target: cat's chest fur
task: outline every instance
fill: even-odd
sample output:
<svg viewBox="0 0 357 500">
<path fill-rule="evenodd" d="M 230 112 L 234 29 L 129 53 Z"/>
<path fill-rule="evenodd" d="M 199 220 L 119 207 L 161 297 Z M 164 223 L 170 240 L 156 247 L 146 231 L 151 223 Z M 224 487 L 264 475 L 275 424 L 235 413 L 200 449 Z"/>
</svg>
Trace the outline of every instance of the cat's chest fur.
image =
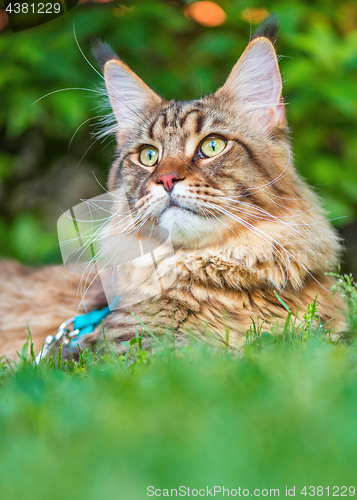
<svg viewBox="0 0 357 500">
<path fill-rule="evenodd" d="M 298 311 L 297 318 L 301 320 L 308 304 L 312 303 L 318 293 L 319 312 L 322 323 L 329 322 L 335 331 L 342 331 L 344 324 L 342 313 L 343 305 L 338 297 L 331 299 L 329 289 L 333 282 L 332 278 L 323 275 L 324 248 L 319 248 L 320 263 L 316 263 L 314 274 L 302 268 L 293 261 L 288 269 L 275 248 L 259 247 L 259 240 L 255 242 L 255 238 L 248 235 L 245 244 L 233 240 L 225 242 L 225 246 L 197 250 L 179 249 L 174 255 L 167 258 L 157 259 L 157 271 L 165 285 L 154 297 L 150 297 L 153 287 L 157 285 L 152 269 L 152 265 L 148 263 L 147 269 L 141 264 L 136 267 L 131 262 L 126 274 L 121 266 L 121 289 L 135 297 L 134 304 L 129 307 L 118 310 L 109 317 L 106 323 L 106 336 L 108 341 L 114 342 L 120 351 L 121 342 L 131 338 L 135 333 L 135 328 L 143 329 L 142 324 L 156 335 L 174 331 L 178 339 L 190 332 L 202 336 L 215 336 L 235 347 L 240 347 L 245 343 L 246 333 L 252 324 L 252 319 L 258 323 L 264 321 L 268 330 L 272 325 L 277 332 L 277 325 L 283 329 L 286 314 L 286 310 L 276 295 L 276 290 L 294 314 Z"/>
</svg>

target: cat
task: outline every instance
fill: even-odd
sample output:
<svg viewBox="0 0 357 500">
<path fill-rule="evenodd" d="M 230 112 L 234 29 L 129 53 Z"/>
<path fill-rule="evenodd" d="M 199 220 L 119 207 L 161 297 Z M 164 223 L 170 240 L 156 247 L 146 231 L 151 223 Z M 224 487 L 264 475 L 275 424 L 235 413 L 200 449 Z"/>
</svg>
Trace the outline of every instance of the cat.
<svg viewBox="0 0 357 500">
<path fill-rule="evenodd" d="M 155 224 L 169 233 L 175 256 L 158 256 L 156 265 L 161 277 L 174 277 L 169 285 L 157 293 L 149 294 L 153 285 L 151 267 L 132 263 L 123 266 L 118 278 L 124 291 L 141 279 L 136 303 L 116 310 L 105 319 L 106 340 L 120 350 L 123 342 L 133 337 L 140 321 L 155 334 L 173 328 L 178 339 L 184 338 L 187 330 L 203 338 L 207 328 L 231 346 L 239 348 L 245 344 L 247 331 L 257 317 L 268 325 L 284 324 L 287 313 L 283 301 L 300 320 L 306 308 L 316 297 L 322 323 L 328 322 L 336 333 L 344 330 L 343 303 L 338 295 L 331 297 L 333 278 L 324 274 L 337 266 L 341 248 L 339 238 L 327 220 L 316 196 L 294 169 L 282 89 L 282 82 L 274 45 L 277 28 L 275 20 L 270 18 L 256 33 L 233 68 L 224 85 L 212 95 L 188 102 L 165 101 L 152 90 L 116 56 L 106 44 L 98 43 L 93 52 L 103 69 L 105 83 L 116 124 L 108 130 L 116 135 L 117 154 L 109 175 L 108 190 L 115 195 L 121 188 L 126 192 L 137 227 L 145 223 Z M 36 326 L 36 313 L 44 304 L 28 308 L 37 348 L 51 328 L 74 313 L 78 303 L 73 294 L 80 281 L 78 276 L 72 277 L 72 292 L 69 292 L 69 274 L 65 269 L 57 268 L 58 280 L 56 286 L 51 282 L 50 270 L 31 272 L 38 288 L 44 295 L 48 286 L 56 289 L 45 309 L 45 316 L 53 316 L 46 326 Z M 20 334 L 20 319 L 12 332 L 13 322 L 8 318 L 1 334 L 1 353 L 27 336 L 24 328 Z M 87 292 L 89 308 L 99 303 L 98 287 Z M 11 274 L 3 269 L 3 280 L 11 282 Z M 102 340 L 102 328 L 91 339 Z M 114 223 L 105 229 L 109 235 Z M 21 286 L 19 278 L 16 293 Z"/>
</svg>

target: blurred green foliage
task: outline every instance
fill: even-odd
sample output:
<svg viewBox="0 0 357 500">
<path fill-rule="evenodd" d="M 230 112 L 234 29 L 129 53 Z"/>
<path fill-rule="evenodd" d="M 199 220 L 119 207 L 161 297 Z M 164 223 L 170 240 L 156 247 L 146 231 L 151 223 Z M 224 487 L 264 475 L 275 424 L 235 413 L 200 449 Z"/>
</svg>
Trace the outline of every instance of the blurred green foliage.
<svg viewBox="0 0 357 500">
<path fill-rule="evenodd" d="M 101 97 L 98 93 L 84 90 L 57 90 L 73 88 L 97 90 L 101 80 L 82 55 L 75 39 L 74 30 L 84 54 L 97 67 L 90 53 L 91 37 L 98 37 L 112 45 L 123 60 L 159 93 L 168 99 L 191 99 L 213 91 L 222 84 L 247 43 L 251 32 L 256 28 L 243 18 L 245 9 L 264 8 L 277 14 L 281 27 L 277 50 L 282 56 L 280 64 L 283 75 L 288 118 L 292 131 L 297 168 L 322 196 L 329 215 L 349 238 L 347 247 L 355 244 L 357 210 L 357 5 L 354 1 L 312 0 L 218 0 L 227 15 L 227 21 L 219 27 L 208 28 L 186 18 L 183 12 L 184 2 L 134 0 L 118 3 L 88 3 L 80 5 L 64 16 L 41 26 L 14 34 L 5 29 L 0 36 L 1 69 L 0 76 L 0 135 L 1 139 L 0 166 L 0 252 L 32 264 L 60 260 L 55 223 L 61 213 L 85 198 L 102 193 L 99 183 L 104 183 L 114 150 L 114 142 L 99 143 L 89 136 L 96 117 L 102 113 L 98 106 Z M 354 253 L 347 257 L 350 268 L 354 266 Z M 78 131 L 70 145 L 71 137 L 79 126 Z"/>
<path fill-rule="evenodd" d="M 262 341 L 262 347 L 249 349 L 243 358 L 224 348 L 214 349 L 206 344 L 191 343 L 187 348 L 161 348 L 152 357 L 148 351 L 142 351 L 129 363 L 108 355 L 105 363 L 87 359 L 63 371 L 43 360 L 38 367 L 22 360 L 14 374 L 9 368 L 1 367 L 0 424 L 2 432 L 0 452 L 0 481 L 2 498 L 34 500 L 84 500 L 147 499 L 147 488 L 211 488 L 219 486 L 231 489 L 249 489 L 249 499 L 255 489 L 280 489 L 279 498 L 286 498 L 285 489 L 296 487 L 296 499 L 306 498 L 301 492 L 305 486 L 312 497 L 313 487 L 330 487 L 330 498 L 334 492 L 355 496 L 341 490 L 341 486 L 356 487 L 357 447 L 357 391 L 356 346 L 334 345 L 314 336 L 298 345 L 272 350 Z M 224 498 L 221 491 L 215 498 Z"/>
</svg>

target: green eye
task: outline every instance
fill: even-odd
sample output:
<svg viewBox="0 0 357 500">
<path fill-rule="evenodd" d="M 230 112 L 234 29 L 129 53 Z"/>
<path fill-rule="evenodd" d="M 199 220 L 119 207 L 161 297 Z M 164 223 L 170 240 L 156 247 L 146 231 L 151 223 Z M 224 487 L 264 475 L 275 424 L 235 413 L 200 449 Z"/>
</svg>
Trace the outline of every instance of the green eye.
<svg viewBox="0 0 357 500">
<path fill-rule="evenodd" d="M 206 157 L 210 158 L 215 156 L 224 150 L 226 146 L 226 142 L 222 139 L 216 136 L 210 136 L 205 139 L 202 143 L 200 148 L 200 152 Z"/>
<path fill-rule="evenodd" d="M 158 149 L 152 146 L 146 146 L 141 150 L 140 155 L 140 162 L 144 165 L 150 167 L 154 166 L 155 165 L 157 161 L 159 156 L 159 153 Z"/>
</svg>

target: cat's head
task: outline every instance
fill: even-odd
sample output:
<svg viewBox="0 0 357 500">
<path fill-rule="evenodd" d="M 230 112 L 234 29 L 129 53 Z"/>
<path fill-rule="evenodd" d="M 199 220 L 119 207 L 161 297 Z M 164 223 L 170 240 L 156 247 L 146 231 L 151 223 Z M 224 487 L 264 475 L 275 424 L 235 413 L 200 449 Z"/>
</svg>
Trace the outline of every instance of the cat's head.
<svg viewBox="0 0 357 500">
<path fill-rule="evenodd" d="M 116 120 L 115 133 L 118 146 L 118 155 L 111 169 L 108 189 L 114 191 L 119 187 L 124 188 L 137 213 L 137 220 L 154 222 L 168 230 L 174 245 L 195 248 L 218 243 L 228 237 L 274 216 L 274 196 L 290 196 L 294 188 L 294 172 L 290 162 L 290 153 L 287 139 L 281 76 L 273 43 L 265 36 L 258 36 L 251 41 L 232 70 L 225 84 L 213 94 L 190 102 L 165 101 L 152 90 L 105 46 L 97 50 L 104 65 L 105 82 L 111 106 Z"/>
</svg>

